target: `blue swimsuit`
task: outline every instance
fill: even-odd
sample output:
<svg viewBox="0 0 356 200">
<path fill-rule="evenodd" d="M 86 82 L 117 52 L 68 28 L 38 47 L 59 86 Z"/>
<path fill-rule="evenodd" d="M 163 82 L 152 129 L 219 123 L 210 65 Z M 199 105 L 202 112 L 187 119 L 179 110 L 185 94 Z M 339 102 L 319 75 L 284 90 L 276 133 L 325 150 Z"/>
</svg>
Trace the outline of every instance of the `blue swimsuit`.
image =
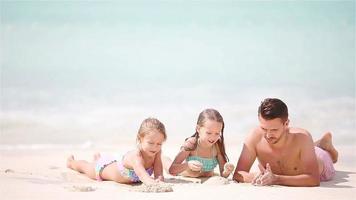
<svg viewBox="0 0 356 200">
<path fill-rule="evenodd" d="M 105 156 L 101 156 L 96 162 L 95 170 L 96 174 L 96 179 L 98 180 L 102 180 L 101 175 L 101 173 L 105 167 L 115 162 L 117 163 L 118 170 L 120 174 L 124 177 L 126 177 L 132 181 L 133 182 L 140 182 L 140 180 L 133 169 L 129 169 L 123 166 L 123 162 L 124 156 L 117 158 L 113 157 L 115 156 L 103 155 Z M 151 176 L 153 173 L 153 167 L 151 167 L 145 170 Z"/>
<path fill-rule="evenodd" d="M 187 162 L 193 160 L 200 161 L 198 162 L 202 163 L 202 171 L 204 172 L 208 172 L 213 171 L 216 166 L 217 166 L 218 162 L 217 157 L 216 157 L 214 152 L 216 151 L 215 146 L 212 147 L 212 157 L 210 158 L 206 158 L 198 156 L 197 153 L 199 146 L 198 144 L 195 153 L 195 155 L 190 156 L 186 158 L 186 160 Z"/>
</svg>

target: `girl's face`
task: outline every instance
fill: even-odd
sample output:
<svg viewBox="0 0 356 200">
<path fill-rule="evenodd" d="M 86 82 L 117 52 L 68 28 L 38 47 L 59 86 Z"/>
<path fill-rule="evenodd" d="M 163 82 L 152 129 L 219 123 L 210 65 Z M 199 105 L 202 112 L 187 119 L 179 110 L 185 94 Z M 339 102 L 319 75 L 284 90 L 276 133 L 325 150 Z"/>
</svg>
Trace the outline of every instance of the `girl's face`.
<svg viewBox="0 0 356 200">
<path fill-rule="evenodd" d="M 208 120 L 202 125 L 204 126 L 199 126 L 197 127 L 197 131 L 199 135 L 199 137 L 202 143 L 208 146 L 211 146 L 215 144 L 220 138 L 223 125 L 221 122 L 219 122 L 212 120 Z"/>
<path fill-rule="evenodd" d="M 145 136 L 141 138 L 140 139 L 141 150 L 145 152 L 148 156 L 154 156 L 159 152 L 161 151 L 161 147 L 163 142 L 164 142 L 164 135 L 160 132 L 156 130 L 155 131 L 151 131 L 150 133 L 145 134 Z"/>
</svg>

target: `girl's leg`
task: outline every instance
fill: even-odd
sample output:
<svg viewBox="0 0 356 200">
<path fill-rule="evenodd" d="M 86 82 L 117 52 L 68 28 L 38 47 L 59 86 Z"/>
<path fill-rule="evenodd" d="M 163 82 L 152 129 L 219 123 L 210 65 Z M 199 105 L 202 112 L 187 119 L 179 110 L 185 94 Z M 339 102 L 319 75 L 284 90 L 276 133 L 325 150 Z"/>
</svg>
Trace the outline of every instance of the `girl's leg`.
<svg viewBox="0 0 356 200">
<path fill-rule="evenodd" d="M 79 173 L 83 173 L 86 175 L 90 178 L 95 180 L 96 179 L 95 170 L 95 164 L 93 163 L 88 162 L 84 160 L 75 160 L 73 155 L 71 155 L 67 160 L 67 167 L 76 171 L 81 172 Z"/>
</svg>

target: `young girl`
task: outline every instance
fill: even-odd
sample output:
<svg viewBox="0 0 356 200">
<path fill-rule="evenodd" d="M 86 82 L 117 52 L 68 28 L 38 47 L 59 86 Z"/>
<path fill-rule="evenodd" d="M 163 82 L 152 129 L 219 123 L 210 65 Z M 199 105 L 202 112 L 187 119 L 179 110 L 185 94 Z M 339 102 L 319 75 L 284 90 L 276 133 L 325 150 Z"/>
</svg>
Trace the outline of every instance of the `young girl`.
<svg viewBox="0 0 356 200">
<path fill-rule="evenodd" d="M 141 182 L 150 185 L 164 180 L 163 175 L 163 170 L 161 158 L 161 145 L 166 139 L 166 133 L 164 125 L 159 120 L 152 118 L 147 118 L 142 122 L 137 135 L 138 148 L 128 152 L 123 156 L 118 158 L 111 156 L 100 156 L 100 154 L 94 155 L 94 162 L 88 162 L 84 160 L 75 160 L 73 155 L 70 156 L 67 161 L 67 167 L 84 174 L 93 179 L 100 180 L 106 180 L 115 181 L 119 183 L 132 183 Z M 154 178 L 150 177 L 154 172 Z"/>
<path fill-rule="evenodd" d="M 219 112 L 213 109 L 206 109 L 201 112 L 198 118 L 195 134 L 186 139 L 185 143 L 169 168 L 169 173 L 173 175 L 179 174 L 184 176 L 195 177 L 209 177 L 214 175 L 214 169 L 219 163 L 220 175 L 223 177 L 227 178 L 234 169 L 234 165 L 228 162 L 227 164 L 228 158 L 225 152 L 224 137 L 223 138 L 224 123 L 223 119 Z"/>
</svg>

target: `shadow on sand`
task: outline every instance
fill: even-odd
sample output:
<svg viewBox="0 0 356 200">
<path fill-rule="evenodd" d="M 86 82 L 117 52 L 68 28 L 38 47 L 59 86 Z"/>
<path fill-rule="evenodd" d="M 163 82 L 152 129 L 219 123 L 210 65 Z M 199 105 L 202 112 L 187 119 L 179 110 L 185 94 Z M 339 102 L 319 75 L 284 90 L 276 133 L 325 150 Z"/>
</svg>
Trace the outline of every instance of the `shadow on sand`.
<svg viewBox="0 0 356 200">
<path fill-rule="evenodd" d="M 336 171 L 335 177 L 330 181 L 325 182 L 321 182 L 320 187 L 337 188 L 355 188 L 355 186 L 349 184 L 353 181 L 350 181 L 350 177 L 355 175 L 356 173 L 356 172 L 346 171 Z"/>
</svg>

